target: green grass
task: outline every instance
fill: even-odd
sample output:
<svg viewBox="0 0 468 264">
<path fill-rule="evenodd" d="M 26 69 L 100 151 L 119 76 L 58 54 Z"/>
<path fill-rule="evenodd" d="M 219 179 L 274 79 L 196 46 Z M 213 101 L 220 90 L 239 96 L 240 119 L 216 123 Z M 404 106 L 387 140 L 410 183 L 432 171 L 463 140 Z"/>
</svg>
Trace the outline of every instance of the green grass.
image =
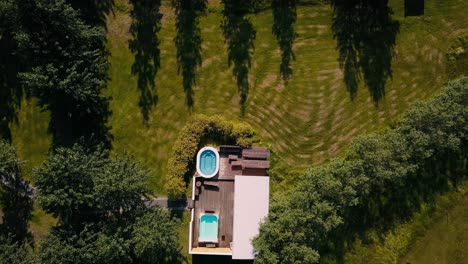
<svg viewBox="0 0 468 264">
<path fill-rule="evenodd" d="M 36 244 L 37 245 L 41 239 L 45 237 L 48 234 L 51 227 L 56 225 L 57 223 L 57 219 L 56 219 L 42 210 L 38 204 L 39 203 L 35 203 L 33 209 L 32 214 L 32 218 L 29 225 L 29 229 L 33 236 Z"/>
<path fill-rule="evenodd" d="M 163 1 L 163 27 L 160 33 L 161 67 L 156 78 L 156 85 L 159 101 L 150 114 L 150 122 L 146 127 L 138 107 L 139 94 L 135 77 L 129 72 L 134 58 L 128 48 L 130 18 L 129 13 L 130 7 L 126 0 L 116 0 L 115 16 L 111 16 L 108 21 L 108 46 L 111 53 L 110 81 L 106 94 L 112 97 L 111 106 L 113 113 L 109 122 L 112 128 L 114 152 L 120 154 L 126 152 L 131 154 L 153 172 L 149 184 L 156 194 L 163 194 L 167 159 L 180 130 L 193 113 L 219 114 L 231 119 L 247 122 L 255 128 L 263 142 L 268 145 L 287 166 L 300 170 L 340 154 L 351 140 L 358 135 L 384 128 L 414 103 L 429 98 L 447 81 L 445 54 L 455 38 L 468 31 L 468 20 L 465 0 L 425 0 L 425 16 L 403 18 L 404 0 L 390 0 L 390 4 L 395 12 L 394 18 L 401 23 L 392 63 L 393 79 L 386 83 L 386 95 L 377 108 L 373 105 L 367 89 L 361 85 L 356 98 L 351 101 L 343 82 L 337 59 L 336 41 L 330 28 L 332 11 L 328 5 L 300 6 L 297 10 L 298 16 L 295 28 L 299 35 L 294 44 L 296 59 L 292 64 L 293 74 L 287 86 L 282 85 L 279 74 L 280 54 L 276 40 L 271 32 L 272 16 L 269 10 L 250 17 L 256 30 L 255 51 L 250 72 L 250 88 L 244 117 L 240 117 L 239 97 L 231 69 L 228 65 L 227 54 L 220 25 L 222 19 L 219 6 L 209 6 L 210 13 L 201 20 L 203 43 L 203 63 L 197 74 L 197 84 L 194 88 L 194 106 L 191 112 L 186 106 L 181 77 L 177 73 L 176 52 L 174 44 L 175 31 L 173 11 L 167 6 L 169 1 Z M 30 180 L 32 169 L 44 161 L 51 144 L 51 139 L 47 132 L 49 116 L 35 105 L 35 100 L 29 101 L 24 100 L 16 123 L 11 125 L 13 140 L 19 155 L 24 161 L 23 174 Z M 30 227 L 38 240 L 44 236 L 55 221 L 36 207 Z M 185 215 L 181 231 L 183 252 L 187 251 L 187 215 Z M 289 169 L 282 167 L 277 169 L 278 174 Z M 278 183 L 287 179 L 278 179 L 272 182 Z"/>
<path fill-rule="evenodd" d="M 468 263 L 468 194 L 464 196 L 455 207 L 441 215 L 437 223 L 434 224 L 426 234 L 415 242 L 410 248 L 407 254 L 401 260 L 402 264 L 410 263 L 415 264 L 433 263 L 444 264 L 464 264 Z"/>
<path fill-rule="evenodd" d="M 336 42 L 330 28 L 332 9 L 328 6 L 299 6 L 296 30 L 299 35 L 295 42 L 294 50 L 297 60 L 292 63 L 293 75 L 287 87 L 283 86 L 279 76 L 280 53 L 276 40 L 271 32 L 272 16 L 270 11 L 263 12 L 250 18 L 257 32 L 252 66 L 250 70 L 250 87 L 245 116 L 240 118 L 239 98 L 232 73 L 227 62 L 227 54 L 220 25 L 222 17 L 216 10 L 201 20 L 203 43 L 203 66 L 198 70 L 197 84 L 194 90 L 194 113 L 221 114 L 232 119 L 240 119 L 252 125 L 258 132 L 263 142 L 268 143 L 275 152 L 291 166 L 304 167 L 321 162 L 340 153 L 355 136 L 384 127 L 416 101 L 428 98 L 445 83 L 445 52 L 460 31 L 468 31 L 468 21 L 463 10 L 464 1 L 452 0 L 448 1 L 426 1 L 425 17 L 403 18 L 403 1 L 391 1 L 395 11 L 394 18 L 399 20 L 401 25 L 393 62 L 393 79 L 387 83 L 385 99 L 376 108 L 372 103 L 366 88 L 361 86 L 356 100 L 351 101 L 342 81 L 342 76 L 337 60 Z M 167 15 L 170 10 L 164 9 L 165 16 L 161 33 L 161 68 L 156 78 L 156 83 L 159 101 L 152 112 L 149 127 L 144 126 L 138 107 L 138 91 L 136 87 L 136 78 L 129 73 L 134 56 L 127 49 L 129 36 L 126 32 L 130 19 L 127 13 L 117 12 L 115 17 L 109 20 L 110 37 L 109 46 L 112 56 L 111 80 L 108 92 L 114 99 L 111 104 L 114 112 L 111 122 L 115 138 L 114 147 L 116 152 L 128 151 L 153 170 L 154 176 L 150 185 L 158 192 L 164 192 L 162 186 L 168 155 L 179 131 L 191 115 L 186 106 L 180 77 L 177 73 L 176 54 L 173 41 L 175 32 L 173 16 Z"/>
<path fill-rule="evenodd" d="M 49 114 L 46 112 L 41 112 L 39 107 L 35 105 L 38 102 L 34 99 L 31 100 L 23 99 L 21 111 L 19 113 L 17 123 L 10 124 L 10 128 L 12 132 L 12 140 L 17 152 L 17 155 L 21 158 L 23 163 L 21 167 L 24 178 L 31 181 L 31 175 L 33 168 L 38 166 L 45 161 L 49 149 L 51 144 L 51 137 L 47 132 L 49 118 Z"/>
<path fill-rule="evenodd" d="M 347 246 L 344 263 L 357 264 L 365 263 L 384 264 L 405 264 L 409 263 L 414 264 L 435 263 L 440 264 L 447 263 L 454 263 L 458 264 L 467 263 L 466 259 L 468 231 L 468 180 L 460 185 L 459 191 L 452 190 L 447 193 L 440 195 L 431 203 L 422 204 L 421 210 L 412 215 L 408 221 L 398 224 L 386 232 L 382 231 L 371 230 L 361 237 Z M 333 263 L 333 261 L 324 261 L 324 263 Z"/>
<path fill-rule="evenodd" d="M 220 24 L 222 18 L 219 6 L 210 8 L 208 15 L 202 18 L 201 24 L 203 43 L 203 63 L 197 74 L 197 84 L 194 88 L 194 107 L 191 112 L 186 106 L 181 77 L 177 74 L 176 52 L 173 40 L 175 36 L 174 15 L 167 2 L 163 2 L 163 25 L 160 33 L 161 67 L 156 77 L 156 87 L 159 101 L 150 114 L 150 123 L 146 126 L 138 108 L 139 92 L 136 85 L 136 76 L 131 76 L 130 69 L 134 58 L 128 47 L 130 19 L 129 13 L 130 7 L 126 1 L 116 0 L 118 7 L 108 21 L 108 31 L 111 68 L 109 86 L 106 93 L 113 98 L 111 102 L 112 115 L 110 123 L 114 137 L 113 145 L 115 153 L 130 153 L 145 166 L 153 171 L 149 184 L 156 194 L 163 194 L 167 159 L 180 130 L 193 113 L 220 114 L 230 119 L 245 121 L 255 128 L 263 142 L 271 147 L 285 163 L 292 167 L 303 168 L 320 163 L 341 153 L 350 141 L 358 135 L 381 129 L 390 123 L 416 101 L 429 98 L 447 81 L 445 54 L 454 39 L 468 30 L 468 18 L 464 10 L 465 0 L 450 0 L 446 1 L 426 0 L 424 17 L 403 17 L 404 0 L 389 1 L 395 12 L 394 18 L 401 23 L 392 63 L 393 79 L 386 83 L 386 96 L 376 108 L 373 104 L 366 87 L 361 86 L 355 99 L 351 101 L 342 80 L 342 74 L 338 64 L 338 54 L 331 27 L 332 10 L 328 5 L 300 6 L 297 10 L 298 16 L 295 28 L 299 35 L 294 44 L 296 61 L 292 62 L 293 75 L 286 87 L 282 84 L 279 73 L 280 53 L 275 37 L 271 32 L 272 16 L 269 10 L 250 17 L 256 31 L 255 50 L 249 75 L 250 87 L 244 117 L 240 117 L 239 97 L 232 70 L 228 65 L 226 49 Z M 14 143 L 19 149 L 20 156 L 27 161 L 27 170 L 41 162 L 47 153 L 50 139 L 46 132 L 48 115 L 38 113 L 38 109 L 31 104 L 23 105 L 20 121 L 13 131 Z"/>
<path fill-rule="evenodd" d="M 188 237 L 189 232 L 189 228 L 190 218 L 191 216 L 189 211 L 184 211 L 181 218 L 181 225 L 179 231 L 179 242 L 181 250 L 182 251 L 180 251 L 183 257 L 184 262 L 182 263 L 192 263 L 192 259 L 190 254 L 188 254 L 189 236 Z"/>
</svg>

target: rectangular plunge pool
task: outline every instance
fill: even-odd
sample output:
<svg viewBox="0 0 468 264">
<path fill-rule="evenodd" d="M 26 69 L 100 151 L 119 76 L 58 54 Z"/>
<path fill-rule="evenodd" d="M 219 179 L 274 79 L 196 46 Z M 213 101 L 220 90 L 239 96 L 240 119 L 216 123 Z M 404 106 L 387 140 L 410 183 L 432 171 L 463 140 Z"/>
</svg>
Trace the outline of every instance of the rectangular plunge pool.
<svg viewBox="0 0 468 264">
<path fill-rule="evenodd" d="M 218 216 L 214 214 L 202 214 L 200 217 L 199 237 L 198 241 L 201 242 L 208 242 L 217 243 L 218 241 Z"/>
</svg>

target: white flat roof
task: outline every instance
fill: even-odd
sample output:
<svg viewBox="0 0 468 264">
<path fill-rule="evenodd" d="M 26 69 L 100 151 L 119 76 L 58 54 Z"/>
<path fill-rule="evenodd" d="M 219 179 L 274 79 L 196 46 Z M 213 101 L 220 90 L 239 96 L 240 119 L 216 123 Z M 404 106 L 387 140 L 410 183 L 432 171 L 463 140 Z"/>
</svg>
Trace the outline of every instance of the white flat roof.
<svg viewBox="0 0 468 264">
<path fill-rule="evenodd" d="M 235 176 L 234 197 L 234 208 L 233 231 L 232 259 L 254 259 L 254 249 L 251 242 L 254 237 L 258 235 L 259 231 L 259 225 L 268 214 L 269 206 L 269 177 L 261 176 L 252 176 L 241 175 Z"/>
</svg>

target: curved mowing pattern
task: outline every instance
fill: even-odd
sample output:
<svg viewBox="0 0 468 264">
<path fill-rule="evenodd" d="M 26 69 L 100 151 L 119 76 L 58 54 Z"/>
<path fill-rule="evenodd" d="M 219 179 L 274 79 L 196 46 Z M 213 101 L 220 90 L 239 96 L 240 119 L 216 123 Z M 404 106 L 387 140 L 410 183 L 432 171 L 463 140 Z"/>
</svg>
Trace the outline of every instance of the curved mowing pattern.
<svg viewBox="0 0 468 264">
<path fill-rule="evenodd" d="M 285 163 L 295 168 L 304 168 L 327 160 L 340 154 L 356 136 L 385 128 L 414 103 L 431 97 L 446 81 L 445 73 L 446 63 L 445 54 L 455 38 L 468 31 L 468 17 L 465 12 L 467 0 L 426 1 L 425 12 L 428 16 L 403 18 L 404 10 L 400 0 L 389 0 L 394 12 L 393 18 L 401 23 L 392 61 L 393 80 L 387 80 L 385 97 L 376 107 L 362 81 L 355 99 L 351 100 L 344 84 L 342 71 L 338 62 L 339 55 L 331 27 L 333 10 L 329 5 L 298 5 L 295 29 L 298 35 L 292 47 L 297 60 L 291 62 L 293 73 L 287 85 L 282 84 L 279 70 L 281 55 L 276 39 L 271 29 L 273 19 L 271 9 L 249 17 L 256 31 L 255 49 L 249 74 L 249 92 L 244 116 L 240 118 L 239 96 L 228 57 L 221 27 L 222 16 L 219 7 L 200 19 L 203 42 L 202 63 L 197 72 L 197 83 L 194 87 L 194 104 L 191 110 L 187 109 L 182 77 L 177 72 L 177 57 L 173 40 L 176 35 L 174 15 L 169 3 L 163 0 L 164 14 L 161 36 L 161 67 L 156 77 L 158 102 L 150 114 L 150 124 L 144 124 L 138 105 L 139 97 L 136 78 L 131 75 L 131 66 L 135 58 L 128 48 L 128 29 L 132 19 L 127 9 L 118 10 L 108 20 L 108 30 L 111 68 L 109 74 L 111 78 L 105 94 L 113 98 L 110 103 L 113 113 L 109 121 L 114 136 L 113 147 L 115 153 L 130 152 L 146 166 L 152 169 L 151 186 L 156 192 L 164 193 L 163 185 L 166 179 L 168 158 L 180 131 L 193 114 L 222 115 L 227 119 L 249 123 L 257 132 L 263 143 L 271 144 L 271 148 Z M 48 119 L 29 119 L 24 115 L 34 110 L 21 107 L 18 130 L 14 124 L 15 136 L 13 141 L 17 144 L 24 159 L 42 162 L 36 153 L 44 153 L 28 141 L 28 131 L 40 121 L 45 124 L 41 125 L 40 135 L 46 135 Z M 40 136 L 35 142 L 45 141 L 45 136 Z M 126 1 L 116 0 L 120 4 L 127 6 Z"/>
<path fill-rule="evenodd" d="M 200 216 L 200 218 L 199 239 L 197 240 L 200 242 L 218 242 L 218 219 L 217 215 L 211 214 L 204 214 Z"/>
<path fill-rule="evenodd" d="M 216 149 L 215 149 L 211 147 L 204 147 L 198 152 L 197 157 L 197 171 L 201 176 L 206 178 L 210 178 L 216 175 L 219 169 L 219 155 Z"/>
</svg>

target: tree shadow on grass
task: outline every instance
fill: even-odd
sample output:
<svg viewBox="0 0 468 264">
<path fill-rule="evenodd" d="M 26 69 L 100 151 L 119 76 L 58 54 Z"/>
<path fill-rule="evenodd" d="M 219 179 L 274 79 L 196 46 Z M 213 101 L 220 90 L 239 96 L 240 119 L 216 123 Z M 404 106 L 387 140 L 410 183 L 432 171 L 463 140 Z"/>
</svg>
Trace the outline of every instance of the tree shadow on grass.
<svg viewBox="0 0 468 264">
<path fill-rule="evenodd" d="M 419 16 L 424 15 L 424 0 L 405 0 L 404 3 L 405 9 L 404 13 L 405 17 L 408 16 Z"/>
<path fill-rule="evenodd" d="M 245 104 L 248 96 L 249 84 L 248 75 L 254 50 L 254 41 L 256 37 L 256 32 L 251 22 L 246 16 L 247 15 L 252 12 L 252 0 L 241 1 L 231 0 L 223 0 L 224 7 L 222 12 L 223 14 L 222 28 L 225 41 L 228 47 L 228 62 L 230 66 L 233 64 L 233 73 L 235 77 L 240 96 L 241 110 L 241 115 L 245 115 Z"/>
<path fill-rule="evenodd" d="M 66 0 L 75 10 L 79 10 L 82 18 L 87 24 L 98 26 L 106 27 L 106 16 L 113 12 L 113 8 L 115 5 L 114 0 Z"/>
<path fill-rule="evenodd" d="M 96 105 L 100 112 L 88 112 L 78 109 L 70 109 L 70 106 L 77 105 L 74 101 L 66 95 L 58 97 L 60 102 L 48 107 L 51 113 L 48 131 L 52 136 L 52 144 L 54 149 L 61 147 L 71 147 L 75 144 L 80 144 L 91 150 L 101 147 L 111 150 L 113 137 L 110 132 L 110 128 L 107 124 L 108 120 L 112 113 L 109 109 L 109 105 L 108 98 L 104 97 Z"/>
<path fill-rule="evenodd" d="M 1 185 L 0 190 L 0 202 L 2 205 L 2 209 L 3 213 L 2 222 L 0 225 L 0 232 L 8 237 L 11 234 L 13 241 L 21 243 L 24 241 L 32 241 L 32 235 L 28 230 L 28 224 L 32 217 L 33 202 L 32 201 L 25 192 L 21 192 L 20 190 L 27 190 L 29 186 L 27 186 L 23 181 L 16 179 L 17 181 L 13 183 L 14 188 L 6 187 L 5 185 Z"/>
<path fill-rule="evenodd" d="M 50 118 L 48 130 L 54 139 L 52 148 L 63 147 L 68 147 L 80 141 L 87 147 L 94 148 L 99 145 L 107 148 L 111 147 L 111 134 L 107 122 L 110 114 L 108 98 L 100 93 L 108 81 L 108 65 L 107 58 L 108 54 L 105 43 L 105 35 L 100 28 L 84 26 L 70 5 L 60 1 L 18 1 L 18 9 L 17 13 L 21 23 L 20 33 L 14 37 L 18 44 L 16 52 L 22 67 L 21 71 L 18 75 L 20 82 L 30 96 L 37 96 L 39 106 L 45 111 L 50 111 Z"/>
<path fill-rule="evenodd" d="M 354 99 L 357 93 L 359 83 L 362 77 L 376 106 L 385 95 L 385 84 L 388 78 L 392 78 L 391 62 L 394 52 L 394 47 L 396 43 L 396 36 L 399 32 L 399 22 L 391 18 L 393 11 L 388 6 L 388 0 L 333 0 L 332 5 L 334 9 L 332 29 L 334 33 L 334 37 L 337 41 L 337 48 L 339 52 L 339 62 L 344 74 L 344 81 L 351 98 Z"/>
<path fill-rule="evenodd" d="M 16 57 L 13 53 L 15 47 L 15 43 L 11 34 L 6 31 L 0 38 L 0 140 L 3 139 L 11 141 L 11 132 L 9 127 L 9 123 L 17 121 L 17 112 L 21 105 L 21 99 L 23 95 L 23 91 L 18 82 L 17 75 L 19 68 Z"/>
<path fill-rule="evenodd" d="M 183 87 L 186 97 L 186 103 L 189 108 L 193 108 L 193 91 L 192 87 L 196 82 L 196 68 L 201 65 L 202 61 L 201 54 L 202 49 L 201 44 L 202 43 L 201 32 L 199 26 L 199 17 L 204 14 L 205 14 L 207 6 L 207 0 L 193 0 L 189 1 L 183 0 L 173 0 L 172 4 L 176 14 L 176 27 L 177 33 L 174 40 L 177 50 L 178 72 L 182 73 L 183 81 Z"/>
<path fill-rule="evenodd" d="M 138 77 L 137 85 L 140 92 L 139 106 L 146 125 L 149 121 L 149 114 L 153 106 L 157 105 L 158 99 L 157 92 L 155 88 L 155 77 L 160 67 L 160 52 L 159 47 L 160 41 L 157 35 L 161 28 L 161 21 L 162 15 L 160 12 L 161 0 L 130 0 L 133 5 L 132 18 L 132 23 L 130 29 L 132 38 L 129 42 L 129 47 L 135 58 L 134 62 L 131 69 L 132 74 Z"/>
<path fill-rule="evenodd" d="M 280 47 L 281 53 L 281 57 L 280 72 L 282 76 L 284 82 L 287 84 L 292 74 L 292 69 L 290 65 L 291 60 L 295 60 L 295 56 L 293 50 L 293 43 L 297 35 L 294 29 L 294 24 L 296 21 L 297 14 L 296 13 L 296 8 L 297 0 L 272 0 L 273 20 L 274 18 L 273 24 L 272 31 L 275 36 Z"/>
</svg>

